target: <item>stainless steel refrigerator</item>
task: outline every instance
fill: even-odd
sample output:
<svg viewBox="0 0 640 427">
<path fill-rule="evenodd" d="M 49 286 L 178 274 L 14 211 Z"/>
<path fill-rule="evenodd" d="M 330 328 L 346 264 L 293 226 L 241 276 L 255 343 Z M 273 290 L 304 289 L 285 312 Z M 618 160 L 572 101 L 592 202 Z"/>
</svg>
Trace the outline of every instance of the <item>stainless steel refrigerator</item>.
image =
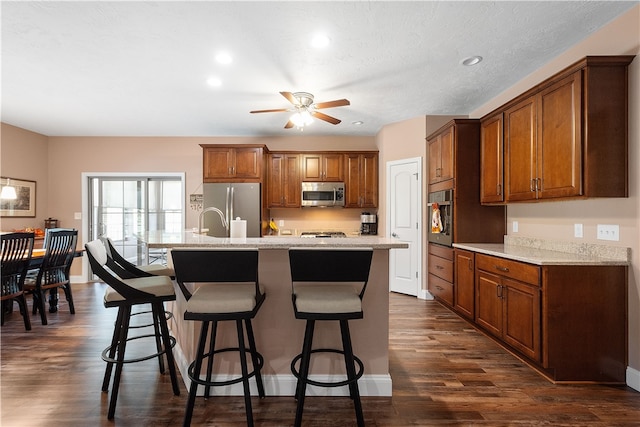
<svg viewBox="0 0 640 427">
<path fill-rule="evenodd" d="M 259 183 L 205 183 L 203 191 L 203 208 L 214 206 L 223 212 L 228 223 L 233 219 L 239 217 L 247 222 L 247 237 L 261 237 L 261 187 Z M 218 214 L 214 210 L 204 214 L 203 221 L 203 228 L 208 229 L 207 235 L 217 237 L 228 237 L 228 231 L 223 227 L 222 222 Z"/>
</svg>

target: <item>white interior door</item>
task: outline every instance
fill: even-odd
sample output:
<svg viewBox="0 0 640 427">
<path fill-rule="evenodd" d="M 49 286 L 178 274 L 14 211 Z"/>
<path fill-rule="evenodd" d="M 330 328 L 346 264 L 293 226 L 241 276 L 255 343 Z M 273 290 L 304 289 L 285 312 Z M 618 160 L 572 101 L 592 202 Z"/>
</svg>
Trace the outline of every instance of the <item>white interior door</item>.
<svg viewBox="0 0 640 427">
<path fill-rule="evenodd" d="M 416 296 L 420 288 L 421 278 L 421 237 L 422 233 L 421 214 L 422 199 L 421 195 L 422 181 L 421 173 L 422 167 L 422 158 L 417 158 L 387 162 L 387 229 L 388 237 L 407 243 L 409 247 L 405 249 L 391 249 L 390 254 L 390 291 Z"/>
</svg>

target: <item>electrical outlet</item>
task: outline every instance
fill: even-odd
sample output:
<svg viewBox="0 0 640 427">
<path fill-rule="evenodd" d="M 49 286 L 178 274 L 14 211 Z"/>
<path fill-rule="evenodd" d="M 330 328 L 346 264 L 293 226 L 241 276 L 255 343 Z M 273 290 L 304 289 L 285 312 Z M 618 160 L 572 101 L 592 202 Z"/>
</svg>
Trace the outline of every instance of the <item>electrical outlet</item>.
<svg viewBox="0 0 640 427">
<path fill-rule="evenodd" d="M 619 241 L 619 225 L 605 225 L 597 224 L 597 239 L 602 240 Z"/>
<path fill-rule="evenodd" d="M 74 212 L 74 219 L 77 220 L 81 220 L 82 218 L 82 212 Z"/>
<path fill-rule="evenodd" d="M 583 224 L 574 224 L 574 237 L 579 238 L 583 238 Z"/>
<path fill-rule="evenodd" d="M 512 226 L 512 230 L 514 233 L 518 232 L 519 226 L 518 221 L 513 221 Z"/>
</svg>

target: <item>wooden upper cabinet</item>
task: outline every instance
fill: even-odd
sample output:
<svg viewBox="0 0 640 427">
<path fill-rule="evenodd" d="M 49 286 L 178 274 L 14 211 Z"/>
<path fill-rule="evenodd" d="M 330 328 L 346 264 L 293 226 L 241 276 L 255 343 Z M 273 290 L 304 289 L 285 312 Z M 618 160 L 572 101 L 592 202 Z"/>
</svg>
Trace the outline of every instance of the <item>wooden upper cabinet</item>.
<svg viewBox="0 0 640 427">
<path fill-rule="evenodd" d="M 356 152 L 345 154 L 346 171 L 345 184 L 345 207 L 362 208 L 376 208 L 378 204 L 378 152 L 373 152 L 361 153 Z"/>
<path fill-rule="evenodd" d="M 550 198 L 578 196 L 582 194 L 581 177 L 582 166 L 581 155 L 581 127 L 580 120 L 582 108 L 581 79 L 582 72 L 579 71 L 515 105 L 505 113 L 505 132 L 507 168 L 506 172 L 507 192 L 507 201 L 520 201 Z"/>
<path fill-rule="evenodd" d="M 310 153 L 302 155 L 302 181 L 319 182 L 317 181 L 340 182 L 344 181 L 344 163 L 343 152 L 339 153 Z"/>
<path fill-rule="evenodd" d="M 454 125 L 428 140 L 429 166 L 429 184 L 434 184 L 453 179 L 454 167 Z"/>
<path fill-rule="evenodd" d="M 268 157 L 267 186 L 267 200 L 268 208 L 293 208 L 301 206 L 301 188 L 300 165 L 300 155 L 296 153 L 270 153 Z"/>
<path fill-rule="evenodd" d="M 264 157 L 263 156 L 266 151 L 266 147 L 253 145 L 241 146 L 215 145 L 201 145 L 203 148 L 203 178 L 204 182 L 220 182 L 224 181 L 239 182 L 260 182 L 262 178 Z"/>
<path fill-rule="evenodd" d="M 482 203 L 500 203 L 504 201 L 503 166 L 503 114 L 499 113 L 488 118 L 482 120 L 481 125 L 481 174 L 480 198 Z"/>
<path fill-rule="evenodd" d="M 628 79 L 627 68 L 634 56 L 591 56 L 577 62 L 511 101 L 504 106 L 482 119 L 482 174 L 481 199 L 483 204 L 500 203 L 500 199 L 493 188 L 499 188 L 501 165 L 493 161 L 501 155 L 494 150 L 503 139 L 504 148 L 503 171 L 504 203 L 553 199 L 604 197 L 628 197 Z M 503 119 L 501 136 L 497 119 L 502 113 Z"/>
</svg>

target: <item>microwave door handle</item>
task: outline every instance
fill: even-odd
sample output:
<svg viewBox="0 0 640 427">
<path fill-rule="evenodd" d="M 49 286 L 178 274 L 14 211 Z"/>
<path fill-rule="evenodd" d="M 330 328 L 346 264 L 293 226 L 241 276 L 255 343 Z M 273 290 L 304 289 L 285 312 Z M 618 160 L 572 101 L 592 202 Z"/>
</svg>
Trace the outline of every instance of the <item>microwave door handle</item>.
<svg viewBox="0 0 640 427">
<path fill-rule="evenodd" d="M 333 191 L 333 206 L 335 206 L 337 201 L 337 190 L 334 186 Z"/>
</svg>

